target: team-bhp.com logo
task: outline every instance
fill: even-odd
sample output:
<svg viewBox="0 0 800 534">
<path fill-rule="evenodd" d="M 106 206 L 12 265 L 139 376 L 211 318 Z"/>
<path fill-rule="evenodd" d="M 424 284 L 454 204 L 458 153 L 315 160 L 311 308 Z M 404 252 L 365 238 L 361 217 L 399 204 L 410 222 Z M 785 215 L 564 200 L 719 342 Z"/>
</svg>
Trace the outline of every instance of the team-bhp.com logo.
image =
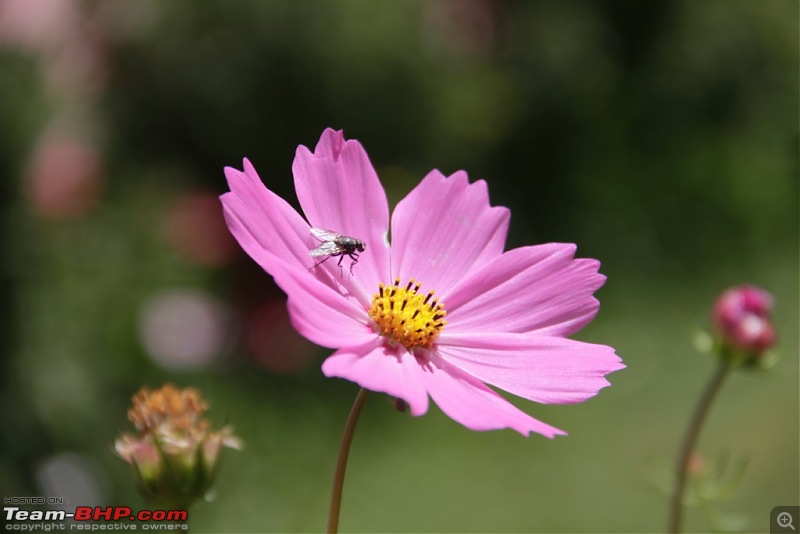
<svg viewBox="0 0 800 534">
<path fill-rule="evenodd" d="M 66 530 L 108 530 L 111 525 L 102 525 L 98 522 L 113 522 L 132 523 L 127 525 L 116 525 L 114 529 L 137 530 L 136 522 L 147 522 L 140 526 L 142 530 L 186 530 L 186 522 L 188 518 L 188 510 L 142 510 L 135 512 L 129 507 L 121 506 L 96 507 L 78 506 L 73 513 L 62 510 L 23 510 L 18 507 L 6 506 L 4 512 L 6 523 L 6 530 L 33 531 Z M 68 525 L 62 523 L 68 520 L 74 521 Z M 44 526 L 50 524 L 50 529 Z"/>
</svg>

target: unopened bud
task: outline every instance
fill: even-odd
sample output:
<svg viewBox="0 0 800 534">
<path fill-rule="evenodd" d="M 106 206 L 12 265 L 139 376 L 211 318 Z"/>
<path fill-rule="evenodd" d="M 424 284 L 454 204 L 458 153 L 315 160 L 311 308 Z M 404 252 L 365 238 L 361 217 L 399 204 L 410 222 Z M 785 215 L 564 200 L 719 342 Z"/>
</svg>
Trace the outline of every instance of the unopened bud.
<svg viewBox="0 0 800 534">
<path fill-rule="evenodd" d="M 408 403 L 403 399 L 399 398 L 390 398 L 391 402 L 397 411 L 402 412 L 406 412 L 409 407 Z"/>
<path fill-rule="evenodd" d="M 723 351 L 728 354 L 732 353 L 747 359 L 754 359 L 759 357 L 775 343 L 776 335 L 770 314 L 773 304 L 772 296 L 767 292 L 757 287 L 744 285 L 728 289 L 716 301 L 713 312 L 713 320 L 716 334 Z"/>
</svg>

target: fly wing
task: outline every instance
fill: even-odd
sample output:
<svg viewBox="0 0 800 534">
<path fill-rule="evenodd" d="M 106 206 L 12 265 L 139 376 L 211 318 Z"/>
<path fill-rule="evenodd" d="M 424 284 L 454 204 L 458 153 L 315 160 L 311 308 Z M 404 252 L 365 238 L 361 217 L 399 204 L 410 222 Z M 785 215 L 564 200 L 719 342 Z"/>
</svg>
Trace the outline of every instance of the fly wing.
<svg viewBox="0 0 800 534">
<path fill-rule="evenodd" d="M 310 227 L 310 231 L 312 235 L 321 241 L 334 241 L 337 239 L 342 237 L 342 235 L 336 232 L 314 227 Z"/>
<path fill-rule="evenodd" d="M 321 244 L 316 248 L 309 251 L 309 254 L 314 257 L 335 255 L 341 253 L 340 247 L 335 242 L 331 241 L 326 241 Z"/>
</svg>

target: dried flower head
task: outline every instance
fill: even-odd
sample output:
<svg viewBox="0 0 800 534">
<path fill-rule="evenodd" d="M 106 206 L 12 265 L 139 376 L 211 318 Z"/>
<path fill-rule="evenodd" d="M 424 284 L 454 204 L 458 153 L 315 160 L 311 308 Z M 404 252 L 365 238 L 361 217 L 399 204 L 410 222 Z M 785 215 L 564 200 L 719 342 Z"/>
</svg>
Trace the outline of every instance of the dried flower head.
<svg viewBox="0 0 800 534">
<path fill-rule="evenodd" d="M 218 431 L 213 431 L 208 421 L 202 418 L 209 407 L 198 391 L 191 388 L 181 390 L 170 384 L 156 390 L 142 388 L 132 398 L 132 405 L 127 415 L 136 428 L 137 434 L 122 433 L 115 443 L 115 448 L 118 455 L 131 465 L 138 490 L 145 500 L 154 504 L 186 507 L 199 498 L 209 489 L 218 465 L 222 447 L 241 448 L 241 442 L 227 425 Z"/>
</svg>

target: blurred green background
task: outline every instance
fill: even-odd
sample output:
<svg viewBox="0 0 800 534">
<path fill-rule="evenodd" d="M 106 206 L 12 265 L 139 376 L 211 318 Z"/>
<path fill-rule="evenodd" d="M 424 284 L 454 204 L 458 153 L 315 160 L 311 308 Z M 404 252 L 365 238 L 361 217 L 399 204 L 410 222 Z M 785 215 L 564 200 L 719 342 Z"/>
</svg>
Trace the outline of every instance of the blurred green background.
<svg viewBox="0 0 800 534">
<path fill-rule="evenodd" d="M 771 370 L 735 373 L 721 391 L 699 443 L 709 471 L 720 458 L 747 465 L 740 486 L 729 500 L 687 511 L 686 528 L 698 532 L 727 527 L 764 532 L 773 506 L 798 504 L 798 225 L 798 3 L 792 0 L 522 1 L 158 1 L 0 0 L 0 346 L 2 361 L 0 490 L 4 496 L 59 495 L 74 503 L 142 507 L 125 465 L 111 449 L 117 432 L 130 429 L 125 412 L 136 389 L 170 382 L 201 389 L 212 405 L 211 419 L 233 424 L 247 448 L 225 455 L 213 500 L 197 505 L 190 517 L 194 532 L 323 531 L 338 441 L 357 386 L 323 377 L 318 366 L 328 352 L 300 339 L 288 326 L 283 295 L 227 235 L 216 197 L 226 189 L 222 168 L 249 156 L 269 188 L 295 203 L 290 166 L 298 143 L 313 147 L 324 127 L 335 127 L 364 144 L 394 204 L 432 167 L 448 173 L 461 169 L 488 181 L 492 202 L 513 210 L 508 248 L 540 242 L 576 242 L 581 256 L 599 258 L 609 281 L 599 292 L 601 312 L 578 338 L 614 346 L 629 367 L 610 376 L 612 386 L 581 406 L 544 406 L 519 401 L 521 409 L 570 433 L 552 441 L 506 431 L 473 433 L 433 408 L 421 419 L 398 413 L 379 394 L 369 397 L 353 446 L 342 512 L 341 530 L 361 532 L 654 532 L 665 530 L 668 500 L 661 488 L 692 410 L 715 364 L 695 347 L 715 297 L 728 286 L 747 282 L 762 286 L 774 294 L 779 358 Z"/>
</svg>

